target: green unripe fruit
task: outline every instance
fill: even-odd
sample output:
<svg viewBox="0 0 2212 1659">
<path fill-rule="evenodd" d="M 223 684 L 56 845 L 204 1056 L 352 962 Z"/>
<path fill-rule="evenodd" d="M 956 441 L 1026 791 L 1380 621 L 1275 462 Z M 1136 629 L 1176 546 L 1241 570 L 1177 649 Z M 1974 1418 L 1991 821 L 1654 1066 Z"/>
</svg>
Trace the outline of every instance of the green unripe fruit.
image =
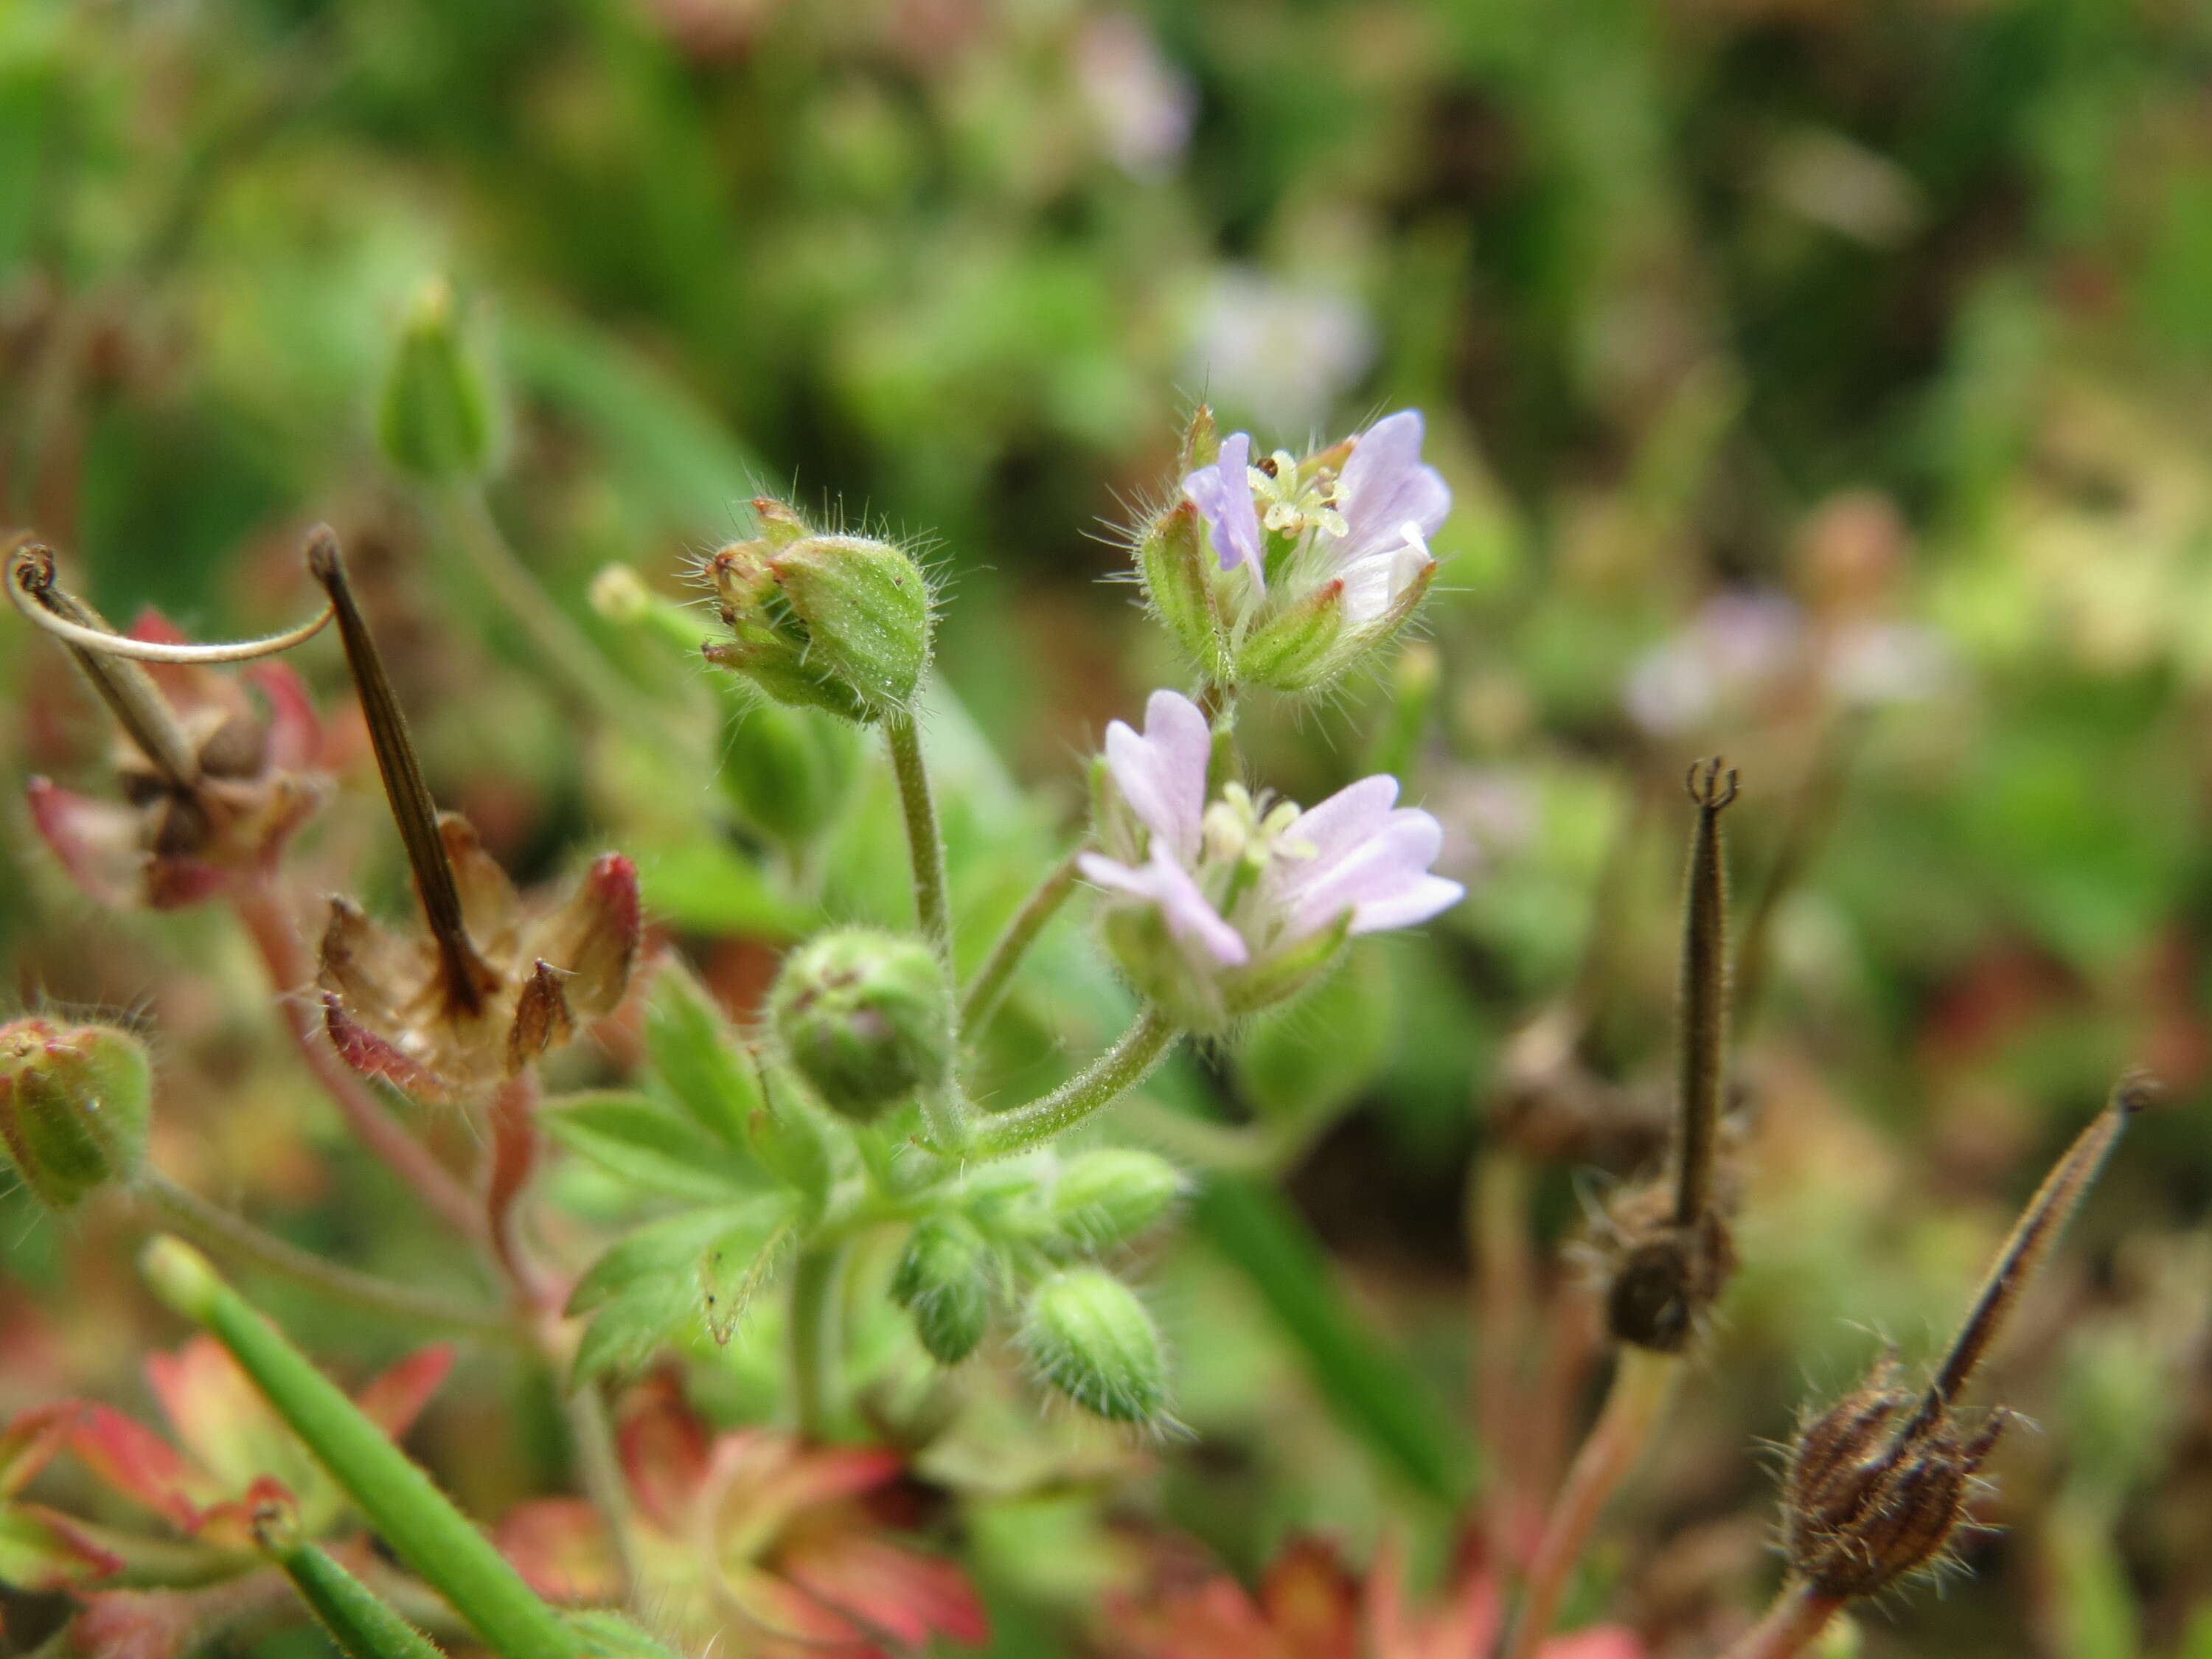
<svg viewBox="0 0 2212 1659">
<path fill-rule="evenodd" d="M 451 286 L 435 278 L 419 290 L 402 327 L 382 392 L 378 414 L 378 437 L 387 458 L 402 471 L 434 481 L 481 475 L 489 468 L 497 422 L 489 374 L 459 325 Z"/>
<path fill-rule="evenodd" d="M 876 930 L 853 928 L 826 932 L 788 956 L 770 993 L 772 1028 L 792 1065 L 832 1109 L 863 1121 L 947 1079 L 954 1048 L 952 1001 L 936 955 L 917 940 Z"/>
<path fill-rule="evenodd" d="M 1148 1422 L 1162 1415 L 1167 1397 L 1167 1368 L 1162 1340 L 1152 1317 L 1134 1293 L 1121 1281 L 1096 1267 L 1077 1267 L 1057 1273 L 1037 1285 L 1030 1301 L 1021 1342 L 1030 1361 L 1050 1386 L 1084 1409 L 1114 1422 Z"/>
<path fill-rule="evenodd" d="M 101 1186 L 129 1181 L 143 1157 L 150 1121 L 152 1068 L 143 1047 L 125 1032 L 101 1026 L 63 1027 L 39 1018 L 23 1018 L 0 1027 L 0 1147 L 33 1194 L 50 1208 L 67 1209 Z"/>
<path fill-rule="evenodd" d="M 1158 1155 L 1135 1149 L 1098 1149 L 1079 1155 L 1064 1168 L 1052 1187 L 1048 1205 L 1056 1231 L 1082 1249 L 1102 1250 L 1136 1237 L 1159 1220 L 1182 1192 L 1182 1175 L 1173 1165 Z"/>
<path fill-rule="evenodd" d="M 933 1358 L 946 1366 L 958 1364 L 973 1352 L 988 1327 L 994 1264 L 988 1244 L 972 1224 L 957 1216 L 933 1216 L 918 1223 L 897 1265 L 891 1285 L 892 1296 L 911 1312 L 919 1340 Z"/>
</svg>

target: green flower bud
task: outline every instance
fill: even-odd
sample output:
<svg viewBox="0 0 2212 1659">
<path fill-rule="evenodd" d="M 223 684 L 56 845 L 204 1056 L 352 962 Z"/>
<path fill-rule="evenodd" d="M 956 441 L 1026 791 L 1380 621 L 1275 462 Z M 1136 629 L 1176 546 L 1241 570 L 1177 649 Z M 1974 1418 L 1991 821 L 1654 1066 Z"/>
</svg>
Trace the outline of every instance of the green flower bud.
<svg viewBox="0 0 2212 1659">
<path fill-rule="evenodd" d="M 1306 690 L 1331 678 L 1328 668 L 1334 650 L 1344 633 L 1343 582 L 1340 580 L 1325 582 L 1261 624 L 1249 635 L 1236 654 L 1236 671 L 1242 680 L 1288 693 Z"/>
<path fill-rule="evenodd" d="M 1076 1267 L 1058 1273 L 1039 1284 L 1032 1296 L 1021 1341 L 1029 1358 L 1046 1382 L 1079 1407 L 1109 1420 L 1140 1424 L 1163 1414 L 1167 1392 L 1166 1364 L 1162 1340 L 1150 1314 L 1127 1285 L 1096 1267 Z"/>
<path fill-rule="evenodd" d="M 752 541 L 730 544 L 711 557 L 705 570 L 732 638 L 709 645 L 709 658 L 750 677 L 778 702 L 820 708 L 863 723 L 910 705 L 930 655 L 932 599 L 927 578 L 910 555 L 893 544 L 859 536 L 810 534 L 787 506 L 763 497 L 754 502 L 763 533 Z"/>
<path fill-rule="evenodd" d="M 831 1109 L 863 1122 L 948 1076 L 954 1043 L 951 1000 L 935 954 L 917 940 L 871 929 L 851 928 L 824 933 L 794 951 L 787 959 L 770 994 L 772 1027 L 793 1067 Z"/>
<path fill-rule="evenodd" d="M 734 686 L 719 775 L 726 798 L 746 823 L 768 837 L 791 846 L 803 846 L 828 828 L 845 802 L 857 769 L 859 732 L 815 708 L 791 707 L 761 698 Z"/>
<path fill-rule="evenodd" d="M 1050 1212 L 1056 1231 L 1081 1249 L 1103 1250 L 1136 1237 L 1158 1221 L 1182 1191 L 1182 1177 L 1176 1167 L 1158 1155 L 1135 1149 L 1107 1148 L 1079 1154 L 1062 1169 L 1050 1192 Z"/>
<path fill-rule="evenodd" d="M 1147 599 L 1157 617 L 1203 674 L 1215 679 L 1225 679 L 1232 670 L 1227 628 L 1208 562 L 1197 507 L 1186 501 L 1156 520 L 1145 532 L 1137 546 L 1137 563 Z"/>
<path fill-rule="evenodd" d="M 434 481 L 481 475 L 490 465 L 497 422 L 489 377 L 483 363 L 459 326 L 453 289 L 444 278 L 434 278 L 419 289 L 403 325 L 382 391 L 378 418 L 378 436 L 387 459 L 404 471 Z"/>
<path fill-rule="evenodd" d="M 988 1244 L 972 1223 L 957 1215 L 927 1217 L 917 1224 L 897 1265 L 891 1285 L 893 1297 L 911 1312 L 917 1334 L 924 1348 L 942 1364 L 953 1365 L 966 1358 L 980 1342 L 989 1320 L 994 1263 Z"/>
<path fill-rule="evenodd" d="M 143 1156 L 150 1120 L 151 1067 L 143 1046 L 125 1032 L 101 1026 L 62 1027 L 40 1018 L 22 1018 L 0 1027 L 0 1146 L 33 1194 L 52 1209 L 67 1209 L 101 1186 L 130 1180 Z"/>
</svg>

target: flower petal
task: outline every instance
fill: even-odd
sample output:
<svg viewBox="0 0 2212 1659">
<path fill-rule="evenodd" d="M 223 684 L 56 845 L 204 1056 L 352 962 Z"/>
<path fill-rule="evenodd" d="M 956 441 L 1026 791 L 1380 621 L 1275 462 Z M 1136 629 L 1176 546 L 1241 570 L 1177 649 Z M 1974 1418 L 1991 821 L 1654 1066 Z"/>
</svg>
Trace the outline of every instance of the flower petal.
<svg viewBox="0 0 2212 1659">
<path fill-rule="evenodd" d="M 1094 854 L 1083 854 L 1078 861 L 1085 876 L 1094 883 L 1157 904 L 1176 936 L 1200 945 L 1214 960 L 1225 966 L 1243 966 L 1249 958 L 1249 949 L 1240 933 L 1215 911 L 1190 875 L 1158 850 L 1144 866 L 1131 867 Z"/>
<path fill-rule="evenodd" d="M 1338 498 L 1347 528 L 1335 547 L 1340 558 L 1348 562 L 1407 545 L 1407 526 L 1413 526 L 1419 539 L 1433 535 L 1449 513 L 1452 496 L 1440 473 L 1419 461 L 1425 428 L 1419 411 L 1407 409 L 1387 416 L 1358 437 L 1339 480 Z"/>
<path fill-rule="evenodd" d="M 1176 859 L 1186 863 L 1196 858 L 1200 841 L 1207 770 L 1211 759 L 1212 733 L 1205 716 L 1191 701 L 1171 690 L 1157 690 L 1148 698 L 1142 735 L 1118 720 L 1108 726 L 1105 753 L 1115 786 L 1133 812 Z"/>
<path fill-rule="evenodd" d="M 1251 441 L 1249 434 L 1238 432 L 1222 441 L 1215 465 L 1193 471 L 1183 479 L 1183 491 L 1207 520 L 1220 568 L 1226 572 L 1243 564 L 1251 570 L 1255 581 L 1263 581 L 1261 526 L 1248 472 Z"/>
</svg>

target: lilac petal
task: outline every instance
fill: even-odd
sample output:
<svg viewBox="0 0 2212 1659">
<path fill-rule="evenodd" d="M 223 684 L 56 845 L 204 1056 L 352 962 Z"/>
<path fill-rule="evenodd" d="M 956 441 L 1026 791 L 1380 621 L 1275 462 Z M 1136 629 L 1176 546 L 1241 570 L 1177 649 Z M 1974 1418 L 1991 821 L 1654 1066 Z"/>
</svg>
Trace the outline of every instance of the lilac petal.
<svg viewBox="0 0 2212 1659">
<path fill-rule="evenodd" d="M 1082 854 L 1078 863 L 1084 875 L 1093 883 L 1158 904 L 1170 929 L 1179 939 L 1197 942 L 1222 966 L 1242 966 L 1249 960 L 1249 949 L 1241 935 L 1214 910 L 1189 874 L 1178 865 L 1156 852 L 1145 866 L 1133 868 L 1095 854 Z"/>
<path fill-rule="evenodd" d="M 1400 787 L 1396 778 L 1382 773 L 1361 779 L 1304 812 L 1284 831 L 1282 841 L 1288 847 L 1310 846 L 1313 850 L 1310 864 L 1326 866 L 1382 829 L 1396 801 Z"/>
<path fill-rule="evenodd" d="M 1380 552 L 1394 552 L 1410 542 L 1406 528 L 1411 525 L 1419 538 L 1433 535 L 1450 510 L 1451 491 L 1437 471 L 1419 460 L 1425 428 L 1419 411 L 1407 410 L 1385 417 L 1357 439 L 1339 480 L 1338 498 L 1347 526 L 1338 545 L 1339 557 L 1347 562 Z"/>
<path fill-rule="evenodd" d="M 1348 626 L 1359 627 L 1382 616 L 1419 574 L 1435 562 L 1424 543 L 1403 538 L 1395 544 L 1387 542 L 1375 550 L 1350 558 L 1336 572 L 1343 583 L 1343 612 Z"/>
<path fill-rule="evenodd" d="M 1466 894 L 1462 884 L 1429 874 L 1389 899 L 1371 901 L 1355 906 L 1350 932 L 1357 934 L 1412 926 L 1428 920 L 1456 904 Z"/>
<path fill-rule="evenodd" d="M 1263 580 L 1261 526 L 1248 473 L 1251 441 L 1249 434 L 1239 432 L 1222 441 L 1215 465 L 1193 471 L 1183 481 L 1184 493 L 1206 520 L 1222 570 L 1232 570 L 1241 564 L 1249 567 L 1255 580 Z"/>
<path fill-rule="evenodd" d="M 1428 870 L 1441 848 L 1442 829 L 1431 815 L 1417 809 L 1400 809 L 1376 831 L 1329 860 L 1313 860 L 1278 891 L 1279 901 L 1287 906 L 1294 934 L 1303 935 L 1325 927 L 1348 909 L 1358 913 L 1370 906 L 1389 906 L 1427 878 Z"/>
<path fill-rule="evenodd" d="M 1118 720 L 1109 726 L 1105 746 L 1109 769 L 1123 799 L 1158 842 L 1181 861 L 1194 860 L 1199 849 L 1212 739 L 1206 718 L 1189 700 L 1173 691 L 1155 691 L 1147 702 L 1145 732 L 1141 735 Z"/>
</svg>

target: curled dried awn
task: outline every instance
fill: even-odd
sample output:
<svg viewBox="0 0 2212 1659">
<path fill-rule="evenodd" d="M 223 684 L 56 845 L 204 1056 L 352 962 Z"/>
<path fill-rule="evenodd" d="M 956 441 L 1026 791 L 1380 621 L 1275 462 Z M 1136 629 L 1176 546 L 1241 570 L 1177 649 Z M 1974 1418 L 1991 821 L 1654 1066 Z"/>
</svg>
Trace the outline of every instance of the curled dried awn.
<svg viewBox="0 0 2212 1659">
<path fill-rule="evenodd" d="M 331 621 L 335 610 L 328 604 L 313 617 L 289 629 L 255 640 L 207 643 L 185 643 L 134 639 L 98 624 L 97 616 L 57 586 L 54 556 L 42 544 L 27 543 L 9 552 L 5 587 L 13 604 L 31 623 L 80 649 L 137 660 L 173 665 L 203 665 L 246 661 L 282 653 L 312 637 Z"/>
</svg>

